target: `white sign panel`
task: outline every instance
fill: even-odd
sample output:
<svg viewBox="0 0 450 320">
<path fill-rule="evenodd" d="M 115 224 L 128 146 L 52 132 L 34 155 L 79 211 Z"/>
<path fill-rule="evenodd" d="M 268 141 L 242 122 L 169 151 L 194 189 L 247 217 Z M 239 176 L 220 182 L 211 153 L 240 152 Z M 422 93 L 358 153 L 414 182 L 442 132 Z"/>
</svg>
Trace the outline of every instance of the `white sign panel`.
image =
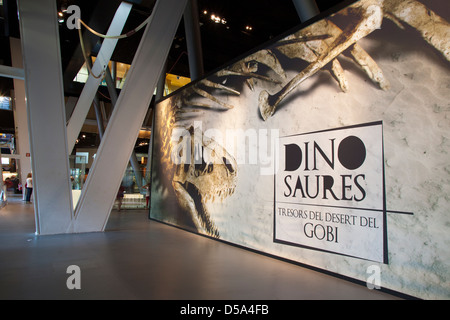
<svg viewBox="0 0 450 320">
<path fill-rule="evenodd" d="M 274 241 L 282 243 L 315 249 L 374 261 L 387 263 L 386 236 L 386 217 L 383 154 L 383 131 L 381 122 L 372 123 L 283 137 L 279 141 L 279 169 L 275 176 Z"/>
</svg>

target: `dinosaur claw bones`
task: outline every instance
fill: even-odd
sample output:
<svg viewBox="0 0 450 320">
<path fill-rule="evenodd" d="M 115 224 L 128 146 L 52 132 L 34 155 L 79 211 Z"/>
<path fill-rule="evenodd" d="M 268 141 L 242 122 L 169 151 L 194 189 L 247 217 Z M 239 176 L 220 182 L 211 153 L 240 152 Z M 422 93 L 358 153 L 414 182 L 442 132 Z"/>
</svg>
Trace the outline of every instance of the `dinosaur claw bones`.
<svg viewBox="0 0 450 320">
<path fill-rule="evenodd" d="M 349 86 L 344 74 L 344 70 L 336 58 L 346 50 L 351 58 L 380 89 L 388 90 L 390 86 L 389 82 L 378 65 L 370 56 L 357 42 L 374 31 L 381 28 L 383 18 L 388 18 L 401 28 L 406 24 L 415 29 L 428 44 L 432 46 L 450 62 L 450 26 L 448 22 L 430 10 L 424 5 L 416 0 L 360 0 L 341 12 L 352 17 L 351 21 L 357 21 L 342 29 L 329 20 L 321 20 L 305 28 L 276 44 L 270 49 L 261 50 L 249 56 L 243 60 L 216 74 L 217 77 L 238 76 L 244 78 L 251 91 L 255 89 L 254 80 L 260 80 L 282 85 L 282 89 L 272 95 L 266 90 L 261 90 L 259 98 L 259 108 L 261 116 L 265 120 L 272 116 L 281 102 L 294 90 L 307 79 L 311 77 L 320 70 L 327 69 L 338 83 L 343 92 L 347 92 Z M 288 81 L 284 71 L 275 52 L 291 59 L 299 58 L 309 64 L 294 77 Z M 232 109 L 232 105 L 223 103 L 205 91 L 200 91 L 194 86 L 194 91 L 207 99 L 219 104 L 222 108 Z M 225 90 L 234 94 L 240 94 L 237 90 L 226 87 L 221 87 L 210 81 L 206 80 L 199 82 L 210 88 Z M 264 65 L 274 72 L 275 76 L 269 77 L 258 73 L 259 65 Z"/>
</svg>

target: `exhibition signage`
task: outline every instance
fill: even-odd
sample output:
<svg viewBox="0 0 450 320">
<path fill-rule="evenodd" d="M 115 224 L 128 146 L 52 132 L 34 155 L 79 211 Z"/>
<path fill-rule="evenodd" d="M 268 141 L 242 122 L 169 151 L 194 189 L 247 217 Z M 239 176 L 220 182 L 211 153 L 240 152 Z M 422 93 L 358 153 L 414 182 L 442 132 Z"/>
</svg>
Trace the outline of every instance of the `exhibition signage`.
<svg viewBox="0 0 450 320">
<path fill-rule="evenodd" d="M 446 84 L 450 68 L 448 51 L 449 1 L 360 0 L 340 11 L 299 27 L 204 78 L 196 81 L 165 98 L 155 105 L 152 154 L 152 185 L 150 218 L 246 248 L 360 281 L 374 269 L 383 270 L 381 286 L 420 298 L 449 298 L 450 292 L 442 283 L 449 283 L 448 263 L 450 259 L 448 247 L 450 176 L 449 156 L 450 96 Z"/>
<path fill-rule="evenodd" d="M 288 244 L 341 254 L 379 262 L 387 263 L 386 236 L 386 218 L 383 155 L 383 134 L 381 121 L 348 127 L 280 137 L 279 146 L 279 166 L 275 175 L 274 242 Z"/>
</svg>

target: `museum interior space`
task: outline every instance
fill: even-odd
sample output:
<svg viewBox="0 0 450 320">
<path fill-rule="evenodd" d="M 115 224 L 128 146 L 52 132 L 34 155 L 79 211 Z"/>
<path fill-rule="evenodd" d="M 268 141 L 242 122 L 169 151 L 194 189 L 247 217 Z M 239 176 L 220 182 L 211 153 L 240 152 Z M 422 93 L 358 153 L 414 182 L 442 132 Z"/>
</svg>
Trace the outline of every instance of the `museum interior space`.
<svg viewBox="0 0 450 320">
<path fill-rule="evenodd" d="M 271 309 L 270 301 L 331 300 L 450 300 L 450 165 L 450 2 L 443 0 L 283 0 L 279 1 L 193 0 L 0 0 L 0 300 L 148 300 L 191 301 L 172 308 L 173 314 L 213 316 L 213 309 L 200 307 L 202 301 L 253 301 L 241 308 L 215 304 L 215 314 L 263 315 Z"/>
</svg>

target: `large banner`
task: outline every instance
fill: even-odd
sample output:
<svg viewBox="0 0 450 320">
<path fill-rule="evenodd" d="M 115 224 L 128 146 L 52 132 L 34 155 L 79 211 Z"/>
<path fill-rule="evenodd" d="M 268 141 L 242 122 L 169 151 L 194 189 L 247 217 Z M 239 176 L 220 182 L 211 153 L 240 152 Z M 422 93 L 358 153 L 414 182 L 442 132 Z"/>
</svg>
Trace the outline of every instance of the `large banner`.
<svg viewBox="0 0 450 320">
<path fill-rule="evenodd" d="M 446 1 L 361 0 L 334 14 L 299 29 L 236 61 L 219 71 L 176 92 L 156 105 L 155 114 L 150 217 L 194 232 L 365 282 L 371 277 L 370 270 L 377 270 L 381 287 L 421 298 L 450 298 L 449 260 L 450 190 L 450 42 L 450 3 Z"/>
</svg>

